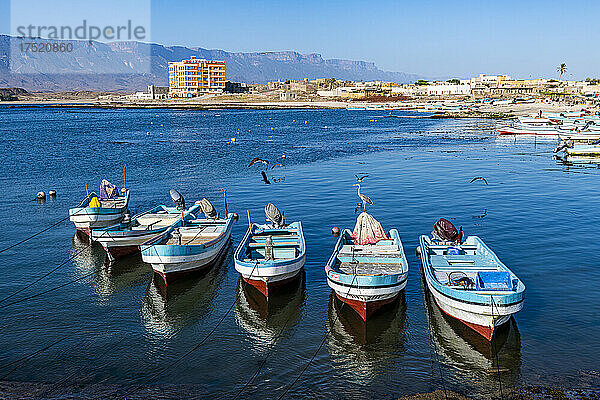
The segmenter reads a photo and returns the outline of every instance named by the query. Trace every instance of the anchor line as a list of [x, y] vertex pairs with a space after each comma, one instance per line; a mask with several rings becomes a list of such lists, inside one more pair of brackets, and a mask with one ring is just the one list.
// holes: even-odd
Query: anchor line
[[[36, 233], [17, 242], [12, 245], [0, 250], [0, 254], [17, 246], [24, 243], [37, 236], [47, 231], [63, 222], [71, 217], [72, 215], [68, 215], [55, 223]], [[82, 200], [79, 204], [80, 207], [89, 197], [89, 194], [87, 197]], [[76, 214], [78, 213], [74, 214], [73, 215], [78, 215]]]
[[[492, 342], [493, 348], [495, 355], [496, 362], [497, 372], [499, 383], [499, 387], [501, 399], [504, 399], [502, 387], [502, 381], [500, 372], [499, 361], [498, 353], [497, 349], [496, 336], [493, 331]], [[495, 303], [493, 297], [493, 295], [490, 295], [491, 303], [492, 320], [492, 324], [494, 324], [494, 307]], [[496, 304], [496, 309], [498, 309], [497, 305]]]
[[255, 379], [259, 376], [271, 353], [275, 345], [285, 330], [287, 323], [291, 320], [292, 314], [290, 312], [282, 327], [280, 331], [272, 341], [271, 346], [268, 351], [266, 355], [257, 369], [257, 370], [252, 376], [238, 392], [233, 399], [234, 400], [238, 399], [239, 397], [244, 391], [249, 386], [253, 383]]
[[[169, 369], [176, 365], [199, 348], [202, 346], [217, 329], [221, 324], [233, 308], [236, 303], [237, 299], [237, 293], [231, 305], [223, 315], [219, 321], [203, 339], [199, 343], [182, 355], [176, 359], [168, 365], [160, 369], [148, 379], [143, 384], [147, 384], [153, 381], [163, 373]], [[246, 287], [248, 281], [252, 276], [254, 272], [258, 265], [258, 260], [247, 279], [242, 277], [244, 282], [243, 289]], [[124, 398], [132, 392], [129, 390], [125, 393]]]
[[[304, 373], [314, 360], [324, 344], [326, 340], [327, 336], [327, 332], [325, 332], [322, 339], [320, 344], [310, 359], [305, 365], [298, 375], [288, 386], [284, 391], [278, 398], [277, 400], [281, 400], [287, 393], [297, 382], [301, 378]], [[343, 309], [346, 303], [342, 301], [340, 308], [336, 314], [332, 324], [332, 326], [337, 322], [339, 314]], [[347, 299], [351, 289], [357, 275], [355, 273], [346, 296]]]
[[[428, 334], [428, 338], [430, 350], [430, 353], [432, 348], [435, 355], [435, 359], [438, 369], [442, 385], [445, 400], [448, 400], [447, 390], [446, 388], [446, 384], [439, 356], [435, 342], [433, 339], [433, 334], [431, 330], [430, 323], [427, 327]], [[424, 294], [424, 305], [427, 309], [427, 305], [425, 300], [426, 292], [426, 288], [424, 287], [422, 281], [422, 287]], [[431, 358], [432, 364], [432, 373], [433, 371], [433, 358]]]
[[[82, 254], [86, 250], [91, 247], [93, 243], [91, 242], [88, 244], [78, 252], [70, 257], [65, 261], [46, 273], [36, 279], [32, 282], [26, 285], [20, 289], [1, 299], [0, 304], [20, 293], [33, 286], [62, 267], [75, 258]], [[14, 304], [21, 301], [21, 299], [14, 302], [0, 306], [1, 309], [9, 305]], [[98, 237], [102, 237], [107, 231]]]

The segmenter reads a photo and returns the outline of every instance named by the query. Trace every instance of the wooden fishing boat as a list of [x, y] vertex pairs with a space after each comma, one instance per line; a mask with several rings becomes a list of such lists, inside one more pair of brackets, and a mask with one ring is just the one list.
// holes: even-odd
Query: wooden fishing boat
[[421, 236], [418, 250], [427, 287], [438, 307], [446, 314], [460, 321], [490, 341], [496, 329], [509, 321], [512, 315], [521, 310], [524, 302], [525, 286], [517, 276], [501, 262], [494, 252], [478, 236], [470, 236], [462, 241], [462, 228], [459, 233], [450, 222], [441, 218], [435, 225], [432, 239], [425, 235]]
[[110, 263], [117, 259], [134, 253], [139, 250], [141, 244], [153, 238], [175, 224], [181, 223], [182, 218], [191, 219], [195, 219], [195, 215], [200, 209], [200, 205], [197, 204], [187, 210], [176, 207], [170, 207], [163, 205], [159, 205], [147, 211], [129, 218], [126, 214], [120, 223], [104, 228], [94, 229], [91, 234], [91, 240], [97, 242], [102, 245], [106, 252]]
[[169, 227], [166, 231], [147, 241], [140, 246], [143, 261], [151, 264], [153, 271], [162, 276], [165, 284], [185, 274], [202, 270], [211, 266], [225, 250], [229, 241], [235, 217], [234, 213], [228, 213], [225, 218], [220, 217], [208, 200], [202, 199], [200, 205], [206, 218], [200, 219], [183, 219], [180, 224]]
[[250, 224], [245, 236], [234, 253], [235, 267], [245, 281], [256, 288], [268, 299], [275, 289], [295, 280], [299, 277], [304, 265], [306, 257], [306, 248], [301, 221], [286, 224], [283, 216], [273, 204], [269, 203], [265, 208], [265, 213], [267, 217], [267, 224]]
[[369, 214], [364, 212], [359, 215], [354, 232], [346, 228], [342, 231], [331, 256], [325, 267], [328, 285], [333, 289], [337, 298], [355, 310], [365, 321], [382, 306], [396, 300], [407, 283], [408, 265], [401, 240], [397, 230], [392, 228], [387, 235], [380, 224]]
[[88, 194], [86, 198], [76, 207], [69, 209], [69, 213], [70, 219], [74, 224], [78, 232], [82, 233], [89, 237], [92, 230], [102, 228], [113, 225], [119, 222], [128, 211], [130, 195], [130, 190], [123, 188], [120, 194], [115, 185], [105, 180], [103, 180], [100, 186], [100, 196], [94, 192]]

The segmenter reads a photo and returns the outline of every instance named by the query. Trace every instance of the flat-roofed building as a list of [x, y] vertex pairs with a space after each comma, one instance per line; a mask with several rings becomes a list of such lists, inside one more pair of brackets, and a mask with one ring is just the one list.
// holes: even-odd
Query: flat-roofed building
[[171, 97], [176, 98], [184, 98], [193, 97], [208, 93], [222, 93], [225, 88], [225, 62], [212, 60], [198, 59], [193, 56], [189, 60], [185, 60], [178, 62], [169, 62], [169, 92]]

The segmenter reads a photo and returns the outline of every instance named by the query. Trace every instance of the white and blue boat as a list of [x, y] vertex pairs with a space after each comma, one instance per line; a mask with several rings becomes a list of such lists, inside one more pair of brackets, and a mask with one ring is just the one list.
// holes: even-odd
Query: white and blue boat
[[431, 238], [425, 235], [421, 235], [419, 250], [422, 266], [422, 270], [427, 287], [438, 307], [446, 314], [460, 321], [490, 341], [496, 329], [509, 321], [512, 315], [523, 309], [525, 286], [511, 270], [503, 264], [493, 251], [478, 236], [470, 236], [462, 241], [462, 228], [459, 233], [450, 222], [441, 218], [435, 225]]
[[130, 217], [126, 214], [121, 222], [105, 228], [96, 229], [92, 230], [91, 237], [92, 241], [98, 242], [102, 245], [106, 252], [110, 263], [117, 259], [134, 253], [139, 251], [141, 244], [153, 238], [159, 234], [166, 231], [170, 227], [181, 223], [182, 219], [196, 219], [195, 215], [201, 208], [198, 203], [186, 210], [179, 207], [170, 207], [163, 205], [159, 205], [143, 213]]
[[221, 217], [207, 199], [202, 199], [199, 203], [206, 218], [183, 219], [180, 224], [172, 225], [165, 232], [146, 242], [141, 245], [142, 260], [152, 265], [153, 271], [162, 276], [166, 284], [178, 277], [185, 274], [205, 269], [212, 266], [219, 257], [226, 249], [230, 238], [234, 220], [238, 216], [229, 212], [225, 217]]
[[407, 284], [408, 264], [399, 233], [396, 229], [391, 229], [387, 235], [380, 224], [369, 214], [364, 212], [359, 215], [354, 232], [346, 228], [342, 231], [332, 254], [325, 268], [328, 284], [341, 302], [347, 304], [359, 314], [365, 321], [381, 307], [396, 300]]
[[250, 224], [246, 234], [234, 253], [235, 267], [245, 281], [257, 289], [268, 299], [275, 289], [293, 281], [299, 277], [304, 265], [306, 257], [306, 246], [301, 222], [297, 221], [286, 225], [284, 217], [274, 205], [270, 203], [264, 208], [267, 219], [267, 224]]
[[[84, 233], [89, 238], [92, 230], [102, 228], [113, 225], [121, 221], [124, 215], [129, 212], [128, 208], [130, 196], [130, 190], [123, 188], [120, 194], [116, 186], [103, 179], [100, 186], [100, 196], [94, 192], [89, 194], [77, 207], [69, 209], [69, 213], [70, 219], [74, 224], [78, 232]], [[84, 205], [87, 201], [88, 205]]]

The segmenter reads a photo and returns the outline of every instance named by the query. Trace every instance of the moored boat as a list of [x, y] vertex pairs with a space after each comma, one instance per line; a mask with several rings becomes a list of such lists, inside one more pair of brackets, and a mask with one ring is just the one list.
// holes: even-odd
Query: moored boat
[[355, 310], [365, 321], [382, 306], [392, 302], [397, 299], [400, 293], [406, 286], [408, 270], [408, 265], [401, 240], [397, 230], [393, 228], [386, 234], [379, 222], [369, 214], [364, 212], [359, 215], [354, 232], [346, 228], [342, 231], [331, 256], [325, 267], [328, 285], [333, 289], [337, 298]]
[[524, 301], [525, 286], [517, 276], [501, 262], [494, 252], [478, 236], [470, 236], [462, 241], [462, 229], [458, 232], [450, 222], [441, 218], [435, 225], [431, 238], [425, 235], [420, 236], [420, 245], [418, 251], [427, 288], [432, 295], [435, 302], [444, 313], [460, 321], [490, 341], [496, 329], [510, 320], [511, 316], [522, 309]]
[[145, 242], [140, 246], [143, 261], [151, 264], [154, 272], [162, 276], [165, 284], [185, 274], [202, 270], [211, 266], [226, 249], [231, 235], [235, 214], [229, 213], [224, 217], [220, 216], [208, 200], [202, 199], [199, 203], [206, 218], [198, 219], [183, 219], [180, 224], [173, 225], [164, 232]]
[[504, 126], [497, 129], [499, 135], [531, 135], [552, 136], [556, 136], [561, 132], [556, 129], [548, 129], [540, 127], [524, 127], [520, 128], [508, 126]]
[[306, 247], [301, 222], [297, 221], [286, 225], [284, 217], [274, 205], [270, 203], [264, 208], [267, 219], [267, 224], [250, 224], [245, 236], [234, 253], [235, 267], [245, 281], [259, 290], [265, 297], [269, 298], [275, 288], [283, 286], [299, 277], [304, 265], [306, 257]]
[[94, 192], [88, 194], [86, 198], [76, 207], [69, 209], [69, 213], [70, 219], [74, 224], [78, 232], [82, 233], [89, 237], [92, 230], [102, 228], [113, 225], [119, 222], [128, 211], [130, 195], [130, 191], [125, 188], [121, 189], [120, 195], [117, 187], [106, 180], [102, 180], [100, 187], [100, 196]]
[[196, 204], [188, 209], [183, 209], [179, 207], [170, 207], [163, 205], [159, 205], [147, 211], [129, 218], [126, 214], [120, 223], [104, 228], [96, 229], [92, 230], [91, 239], [101, 244], [105, 250], [110, 263], [117, 259], [134, 253], [139, 250], [140, 245], [166, 230], [173, 225], [180, 224], [182, 219], [195, 219], [195, 215], [200, 209], [200, 205]]

